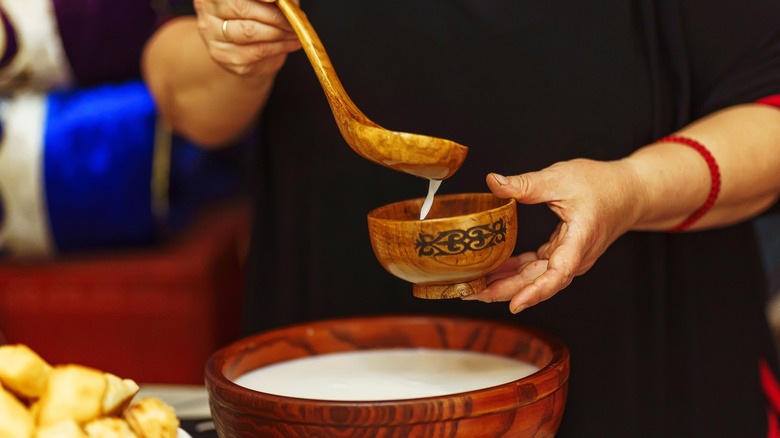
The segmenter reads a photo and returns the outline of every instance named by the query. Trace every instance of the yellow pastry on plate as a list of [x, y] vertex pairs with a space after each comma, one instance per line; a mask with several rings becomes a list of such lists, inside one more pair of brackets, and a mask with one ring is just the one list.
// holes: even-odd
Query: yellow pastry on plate
[[156, 398], [146, 397], [132, 403], [124, 413], [124, 418], [139, 438], [176, 438], [178, 433], [179, 421], [174, 410], [171, 406]]
[[27, 409], [25, 405], [20, 401], [11, 393], [0, 386], [0, 437], [17, 438], [26, 438], [30, 437], [35, 427], [34, 419]]
[[52, 367], [35, 352], [25, 345], [21, 344], [0, 345], [0, 381], [7, 389], [21, 397], [30, 398], [36, 398], [40, 397], [44, 389]]
[[73, 419], [77, 424], [82, 425], [101, 416], [103, 398], [106, 392], [107, 382], [103, 372], [95, 369], [79, 365], [58, 365], [52, 369], [45, 389], [41, 397], [38, 415], [38, 424], [44, 427], [62, 420]]

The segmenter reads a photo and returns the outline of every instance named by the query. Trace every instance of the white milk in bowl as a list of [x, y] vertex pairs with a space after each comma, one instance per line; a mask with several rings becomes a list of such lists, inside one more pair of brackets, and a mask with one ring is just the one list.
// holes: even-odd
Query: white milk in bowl
[[538, 370], [536, 366], [519, 360], [491, 354], [453, 350], [420, 349], [365, 350], [314, 356], [277, 363], [251, 371], [237, 378], [234, 383], [250, 389], [277, 395], [310, 399], [338, 401], [371, 401], [408, 399], [440, 396], [481, 389], [504, 384], [527, 376]]

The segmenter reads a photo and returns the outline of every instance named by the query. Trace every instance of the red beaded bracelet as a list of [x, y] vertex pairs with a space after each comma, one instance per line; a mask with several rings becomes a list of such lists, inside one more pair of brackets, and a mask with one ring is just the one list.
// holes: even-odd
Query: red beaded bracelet
[[701, 154], [708, 166], [711, 177], [711, 185], [710, 192], [705, 202], [700, 208], [681, 223], [668, 231], [672, 232], [679, 232], [688, 228], [702, 217], [712, 207], [716, 200], [720, 191], [721, 181], [721, 177], [718, 165], [715, 159], [707, 148], [697, 141], [687, 137], [674, 135], [670, 135], [659, 140], [658, 142], [671, 142], [683, 144], [691, 147]]

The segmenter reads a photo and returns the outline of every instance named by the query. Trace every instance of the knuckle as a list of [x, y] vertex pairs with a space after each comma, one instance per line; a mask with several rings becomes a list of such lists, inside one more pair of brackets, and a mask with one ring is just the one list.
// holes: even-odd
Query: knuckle
[[519, 175], [513, 179], [513, 185], [515, 190], [517, 194], [521, 195], [527, 193], [531, 190], [531, 183], [530, 179], [523, 175]]
[[496, 299], [493, 295], [482, 293], [478, 299], [479, 300], [485, 303], [492, 303], [496, 301]]
[[235, 63], [229, 64], [229, 70], [235, 74], [241, 76], [245, 76], [250, 75], [253, 71], [253, 66], [251, 63], [241, 62], [237, 62]]
[[198, 16], [196, 23], [197, 23], [197, 28], [199, 32], [202, 36], [204, 36], [208, 34], [208, 30], [207, 19], [206, 21], [204, 17]]
[[224, 65], [228, 63], [226, 57], [225, 57], [223, 52], [211, 47], [209, 49], [209, 55], [214, 62], [220, 65]]
[[238, 26], [238, 34], [240, 39], [244, 41], [253, 41], [258, 36], [258, 30], [253, 21], [237, 21]]
[[272, 23], [276, 25], [282, 25], [287, 23], [287, 19], [279, 8], [274, 8], [271, 12], [269, 17]]
[[250, 66], [245, 64], [239, 64], [231, 66], [231, 71], [236, 74], [240, 76], [248, 75], [251, 71], [252, 70]]
[[243, 75], [249, 72], [250, 67], [244, 62], [236, 56], [224, 50], [215, 47], [210, 49], [210, 55], [215, 62], [223, 68], [237, 75]]
[[549, 252], [550, 244], [546, 243], [539, 247], [536, 254], [541, 259], [548, 259], [549, 257]]
[[244, 17], [249, 13], [252, 6], [251, 2], [244, 0], [237, 0], [239, 1], [234, 1], [230, 3], [230, 9], [233, 14], [238, 17]]
[[546, 299], [542, 292], [540, 288], [537, 288], [534, 292], [533, 297], [530, 301], [530, 304], [535, 305], [540, 303]]
[[200, 13], [201, 12], [205, 10], [205, 1], [203, 0], [193, 0], [193, 6], [196, 12]]
[[272, 56], [271, 45], [267, 44], [254, 44], [251, 50], [252, 54], [252, 58], [256, 60], [261, 60]]
[[568, 269], [563, 271], [558, 271], [560, 276], [559, 280], [560, 284], [560, 289], [562, 289], [570, 285], [574, 278], [574, 271]]
[[221, 65], [231, 64], [231, 58], [227, 52], [211, 44], [208, 49], [210, 57], [217, 63]]

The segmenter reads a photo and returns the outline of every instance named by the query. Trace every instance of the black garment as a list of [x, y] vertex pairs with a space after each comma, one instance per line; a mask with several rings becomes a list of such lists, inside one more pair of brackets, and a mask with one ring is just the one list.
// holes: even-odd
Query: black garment
[[[506, 303], [418, 300], [411, 295], [411, 285], [384, 272], [372, 253], [366, 223], [367, 211], [388, 203], [426, 195], [427, 181], [381, 167], [359, 157], [343, 142], [309, 62], [301, 52], [291, 55], [279, 75], [263, 118], [256, 179], [257, 202], [244, 330], [254, 332], [301, 321], [353, 315], [410, 312], [460, 314], [509, 320], [542, 328], [564, 339], [572, 353], [569, 399], [559, 437], [766, 437], [766, 421], [757, 373], [758, 357], [775, 358], [763, 311], [764, 281], [752, 226], [747, 223], [712, 231], [679, 234], [631, 232], [617, 240], [592, 269], [550, 300], [512, 316]], [[780, 2], [773, 0], [707, 2], [703, 0], [597, 0], [577, 2], [530, 0], [396, 0], [390, 1], [302, 0], [302, 6], [320, 35], [348, 94], [367, 116], [385, 128], [449, 138], [471, 148], [462, 169], [443, 183], [439, 193], [487, 191], [484, 176], [492, 171], [510, 175], [541, 169], [555, 162], [578, 157], [614, 160], [714, 110], [780, 93]], [[517, 252], [533, 250], [546, 241], [559, 220], [543, 205], [520, 205]]]

